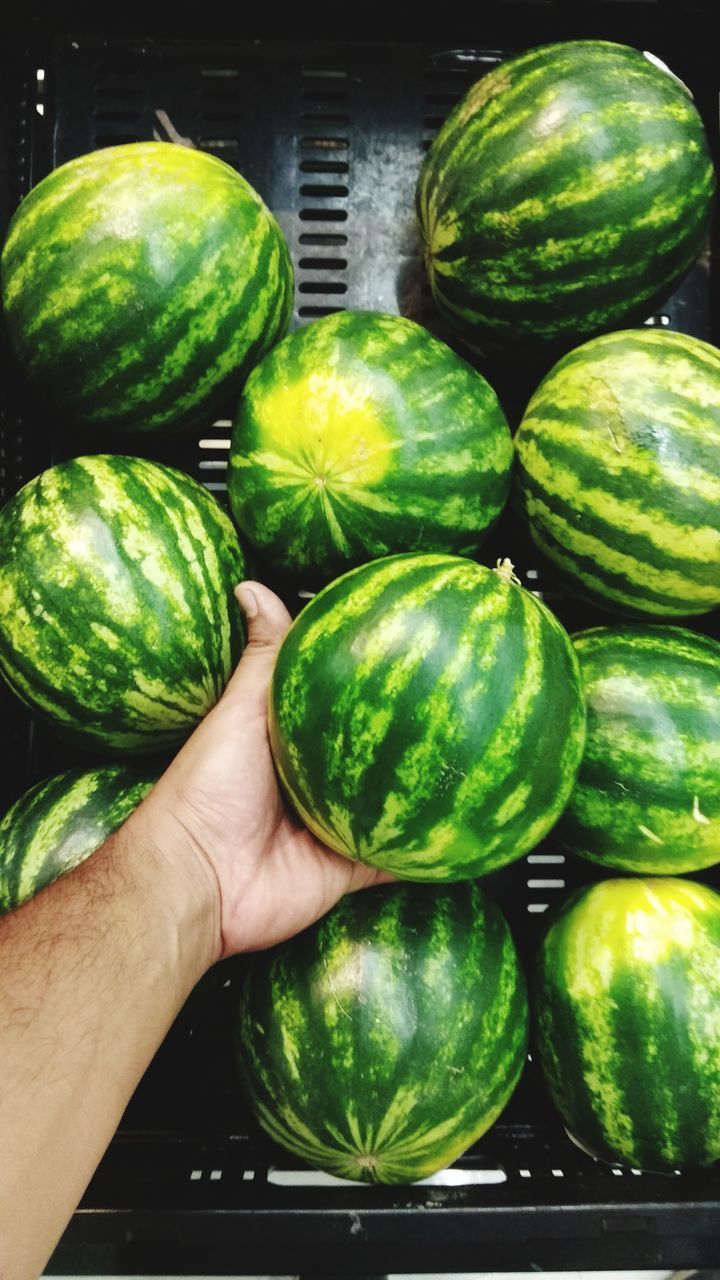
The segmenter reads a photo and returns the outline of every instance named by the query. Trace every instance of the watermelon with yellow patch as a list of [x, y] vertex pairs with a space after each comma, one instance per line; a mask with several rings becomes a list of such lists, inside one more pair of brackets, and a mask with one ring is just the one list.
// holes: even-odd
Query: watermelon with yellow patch
[[591, 1153], [607, 1160], [652, 1170], [709, 1164], [720, 1158], [720, 1020], [717, 1015], [720, 986], [720, 895], [704, 885], [675, 878], [628, 878], [602, 881], [570, 897], [549, 929], [539, 953], [534, 998], [540, 1059], [549, 1090], [572, 1135]]
[[365, 561], [398, 551], [442, 551], [473, 555], [503, 509], [507, 497], [513, 453], [510, 432], [497, 396], [483, 377], [421, 326], [399, 316], [347, 311], [317, 321], [280, 342], [250, 375], [239, 404], [233, 428], [228, 484], [232, 513], [247, 540], [274, 566], [318, 583]]

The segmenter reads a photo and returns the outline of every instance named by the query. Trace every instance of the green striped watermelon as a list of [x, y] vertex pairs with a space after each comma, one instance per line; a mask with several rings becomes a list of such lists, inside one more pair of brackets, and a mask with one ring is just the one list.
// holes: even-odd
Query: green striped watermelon
[[253, 958], [237, 1010], [237, 1047], [241, 1073], [255, 1117], [273, 1138], [310, 1163], [336, 1176], [367, 1182], [400, 1183], [422, 1179], [457, 1158], [490, 1127], [509, 1100], [524, 1065], [527, 1037], [527, 1002], [523, 978], [506, 920], [475, 883], [450, 886], [386, 886], [346, 897], [321, 922], [288, 943]]
[[118, 765], [107, 765], [88, 770], [74, 769], [36, 784], [17, 800], [0, 823], [0, 913], [19, 906], [57, 878], [89, 857], [130, 815], [153, 785], [154, 780]]
[[533, 538], [572, 591], [604, 607], [628, 613], [674, 616], [701, 614], [720, 604], [720, 352], [710, 345], [680, 333], [632, 329], [602, 336], [569, 353], [553, 368], [532, 397], [516, 437], [519, 481]]
[[549, 930], [540, 950], [534, 999], [541, 1062], [549, 1090], [572, 1135], [594, 1156], [652, 1170], [708, 1164], [720, 1157], [720, 1020], [717, 1013], [720, 984], [720, 896], [705, 886], [677, 879], [629, 878], [603, 881], [570, 898]]
[[2, 257], [2, 298], [11, 343], [28, 377], [46, 398], [81, 422], [141, 430], [187, 426], [209, 414], [218, 401], [239, 387], [248, 370], [288, 328], [294, 282], [288, 250], [278, 225], [253, 188], [229, 166], [211, 155], [178, 145], [150, 142], [110, 147], [73, 160], [50, 174], [26, 197], [12, 220]]
[[65, 735], [90, 746], [129, 751], [158, 751], [179, 743], [218, 699], [241, 651], [244, 625], [232, 589], [245, 575], [244, 557], [230, 519], [205, 489], [180, 471], [137, 458], [101, 455], [78, 458], [51, 468], [27, 484], [0, 512], [0, 669], [14, 692]]
[[715, 182], [712, 162], [702, 122], [687, 89], [636, 49], [601, 41], [582, 39], [535, 48], [501, 64], [473, 86], [440, 130], [424, 162], [417, 189], [417, 210], [433, 293], [444, 315], [472, 345], [490, 336], [510, 343], [567, 345], [626, 321], [642, 320], [675, 285], [698, 256], [706, 241]]
[[261, 362], [247, 381], [234, 423], [228, 485], [231, 508], [242, 533], [276, 567], [325, 581], [345, 569], [388, 553], [421, 550], [473, 554], [505, 505], [513, 454], [509, 430], [497, 397], [483, 377], [420, 326], [399, 316], [349, 311], [328, 316], [287, 337]]
[[563, 848], [608, 866], [644, 874], [692, 872], [720, 861], [720, 643], [710, 638], [679, 627], [656, 625], [598, 627], [573, 637], [587, 699], [588, 721], [585, 752], [574, 791], [554, 835]]
[[409, 879], [447, 881], [482, 875], [523, 855], [549, 831], [569, 798], [583, 751], [585, 711], [577, 662], [569, 638], [557, 620], [536, 597], [511, 581], [506, 571], [491, 570], [459, 557], [415, 554], [384, 558], [354, 570], [329, 585], [306, 606], [285, 638], [276, 663], [270, 694], [270, 740], [279, 775], [295, 808], [308, 827], [331, 848]]

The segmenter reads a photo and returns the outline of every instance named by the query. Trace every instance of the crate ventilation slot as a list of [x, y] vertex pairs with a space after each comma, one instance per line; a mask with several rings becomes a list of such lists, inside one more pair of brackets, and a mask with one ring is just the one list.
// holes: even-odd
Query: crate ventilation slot
[[321, 174], [329, 174], [341, 176], [348, 173], [349, 166], [347, 161], [339, 160], [305, 160], [301, 162], [300, 167], [301, 173], [314, 175]]
[[242, 132], [242, 111], [234, 81], [239, 73], [232, 68], [201, 68], [199, 125], [200, 134], [197, 138], [197, 145], [204, 150], [211, 152], [220, 152], [223, 158], [227, 158], [227, 153], [239, 151]]
[[465, 74], [470, 78], [474, 80], [504, 60], [501, 52], [472, 49], [455, 49], [441, 52], [433, 56], [427, 73], [428, 77], [452, 74]]
[[200, 449], [218, 449], [229, 450], [230, 446], [230, 439], [218, 437], [205, 437], [200, 440], [199, 445]]
[[[492, 1168], [476, 1169], [453, 1168], [442, 1170], [425, 1179], [414, 1182], [412, 1186], [452, 1186], [497, 1185], [507, 1181], [507, 1174], [503, 1168], [497, 1166]], [[267, 1176], [267, 1182], [281, 1186], [317, 1187], [330, 1188], [346, 1188], [350, 1186], [364, 1186], [368, 1184], [348, 1179], [342, 1179], [320, 1171], [311, 1169], [269, 1169]]]
[[205, 428], [208, 434], [203, 434], [198, 441], [200, 456], [196, 465], [198, 470], [197, 479], [210, 491], [219, 496], [227, 491], [226, 473], [228, 466], [228, 452], [230, 448], [232, 423], [231, 418], [219, 418], [214, 421], [209, 429]]
[[438, 55], [425, 70], [424, 75], [428, 88], [423, 97], [422, 149], [427, 152], [435, 135], [455, 106], [465, 94], [470, 86], [502, 60], [497, 54], [481, 54], [471, 51], [452, 51], [446, 54]]
[[[95, 126], [94, 146], [101, 147], [145, 140], [150, 136], [143, 127], [144, 113], [140, 93], [141, 85], [137, 75], [137, 69], [130, 65], [100, 64], [95, 67], [96, 76], [93, 118]], [[153, 136], [159, 139], [167, 140], [153, 129]]]
[[339, 81], [330, 86], [326, 77], [305, 76], [301, 97], [301, 120], [305, 123], [327, 125], [349, 125], [348, 94], [346, 87]]
[[299, 244], [306, 246], [343, 246], [347, 244], [348, 238], [346, 234], [340, 233], [318, 232], [314, 233], [304, 233], [299, 236]]
[[324, 81], [331, 80], [346, 80], [348, 75], [346, 69], [317, 67], [302, 65], [301, 74], [304, 79]]
[[[337, 229], [348, 220], [347, 202], [349, 195], [350, 152], [349, 139], [328, 126], [349, 123], [349, 94], [346, 86], [347, 72], [342, 68], [305, 66], [302, 71], [303, 79], [301, 114], [304, 132], [299, 145], [298, 217], [301, 224], [300, 245], [313, 247], [317, 252], [300, 258], [297, 265], [298, 318], [302, 320], [317, 319], [343, 309], [348, 287], [346, 277], [348, 259], [332, 251], [339, 245], [347, 245], [348, 236]], [[315, 136], [306, 131], [308, 124], [316, 125]]]
[[312, 271], [323, 270], [344, 271], [347, 267], [347, 260], [342, 258], [330, 257], [325, 258], [319, 257], [308, 257], [299, 259], [298, 266], [300, 270], [305, 270]]
[[309, 222], [342, 222], [347, 220], [347, 211], [342, 209], [310, 208], [300, 210], [299, 216], [302, 221]]
[[300, 148], [304, 151], [343, 151], [348, 150], [349, 142], [348, 138], [332, 135], [319, 135], [315, 136], [307, 135], [300, 138]]

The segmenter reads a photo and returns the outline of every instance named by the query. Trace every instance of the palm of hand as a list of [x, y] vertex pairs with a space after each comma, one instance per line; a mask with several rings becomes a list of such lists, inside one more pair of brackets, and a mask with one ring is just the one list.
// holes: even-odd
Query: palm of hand
[[344, 893], [392, 879], [386, 874], [335, 854], [309, 833], [290, 812], [280, 792], [271, 757], [267, 727], [267, 693], [276, 654], [291, 619], [279, 599], [258, 583], [243, 585], [240, 596], [248, 615], [249, 637], [245, 653], [220, 702], [191, 736], [145, 803], [153, 806], [166, 842], [188, 841], [211, 879], [219, 900], [220, 959], [236, 952], [265, 948], [303, 929], [324, 914]]

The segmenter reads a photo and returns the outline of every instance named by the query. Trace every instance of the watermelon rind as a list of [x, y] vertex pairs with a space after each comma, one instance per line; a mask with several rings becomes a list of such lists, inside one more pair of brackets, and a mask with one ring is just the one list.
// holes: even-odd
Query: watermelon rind
[[279, 776], [296, 811], [314, 834], [336, 851], [414, 880], [452, 880], [480, 876], [525, 854], [547, 834], [568, 801], [583, 751], [585, 710], [577, 659], [565, 629], [540, 600], [506, 575], [461, 557], [417, 554], [382, 558], [342, 576], [312, 599], [286, 635], [275, 665], [269, 700], [270, 742]]
[[273, 1139], [309, 1163], [335, 1176], [362, 1182], [405, 1183], [422, 1179], [453, 1161], [491, 1127], [512, 1095], [525, 1061], [528, 1017], [525, 985], [510, 932], [501, 913], [476, 883], [447, 886], [384, 886], [346, 897], [318, 924], [279, 948], [254, 956], [244, 982], [236, 1019], [236, 1041], [241, 1078], [255, 1118]]
[[0, 264], [3, 306], [8, 334], [19, 363], [38, 394], [77, 423], [129, 431], [163, 431], [187, 428], [211, 415], [241, 384], [250, 368], [288, 328], [293, 298], [293, 276], [288, 247], [278, 224], [250, 183], [222, 160], [199, 150], [160, 141], [111, 146], [76, 158], [54, 170], [26, 196], [11, 221]]

